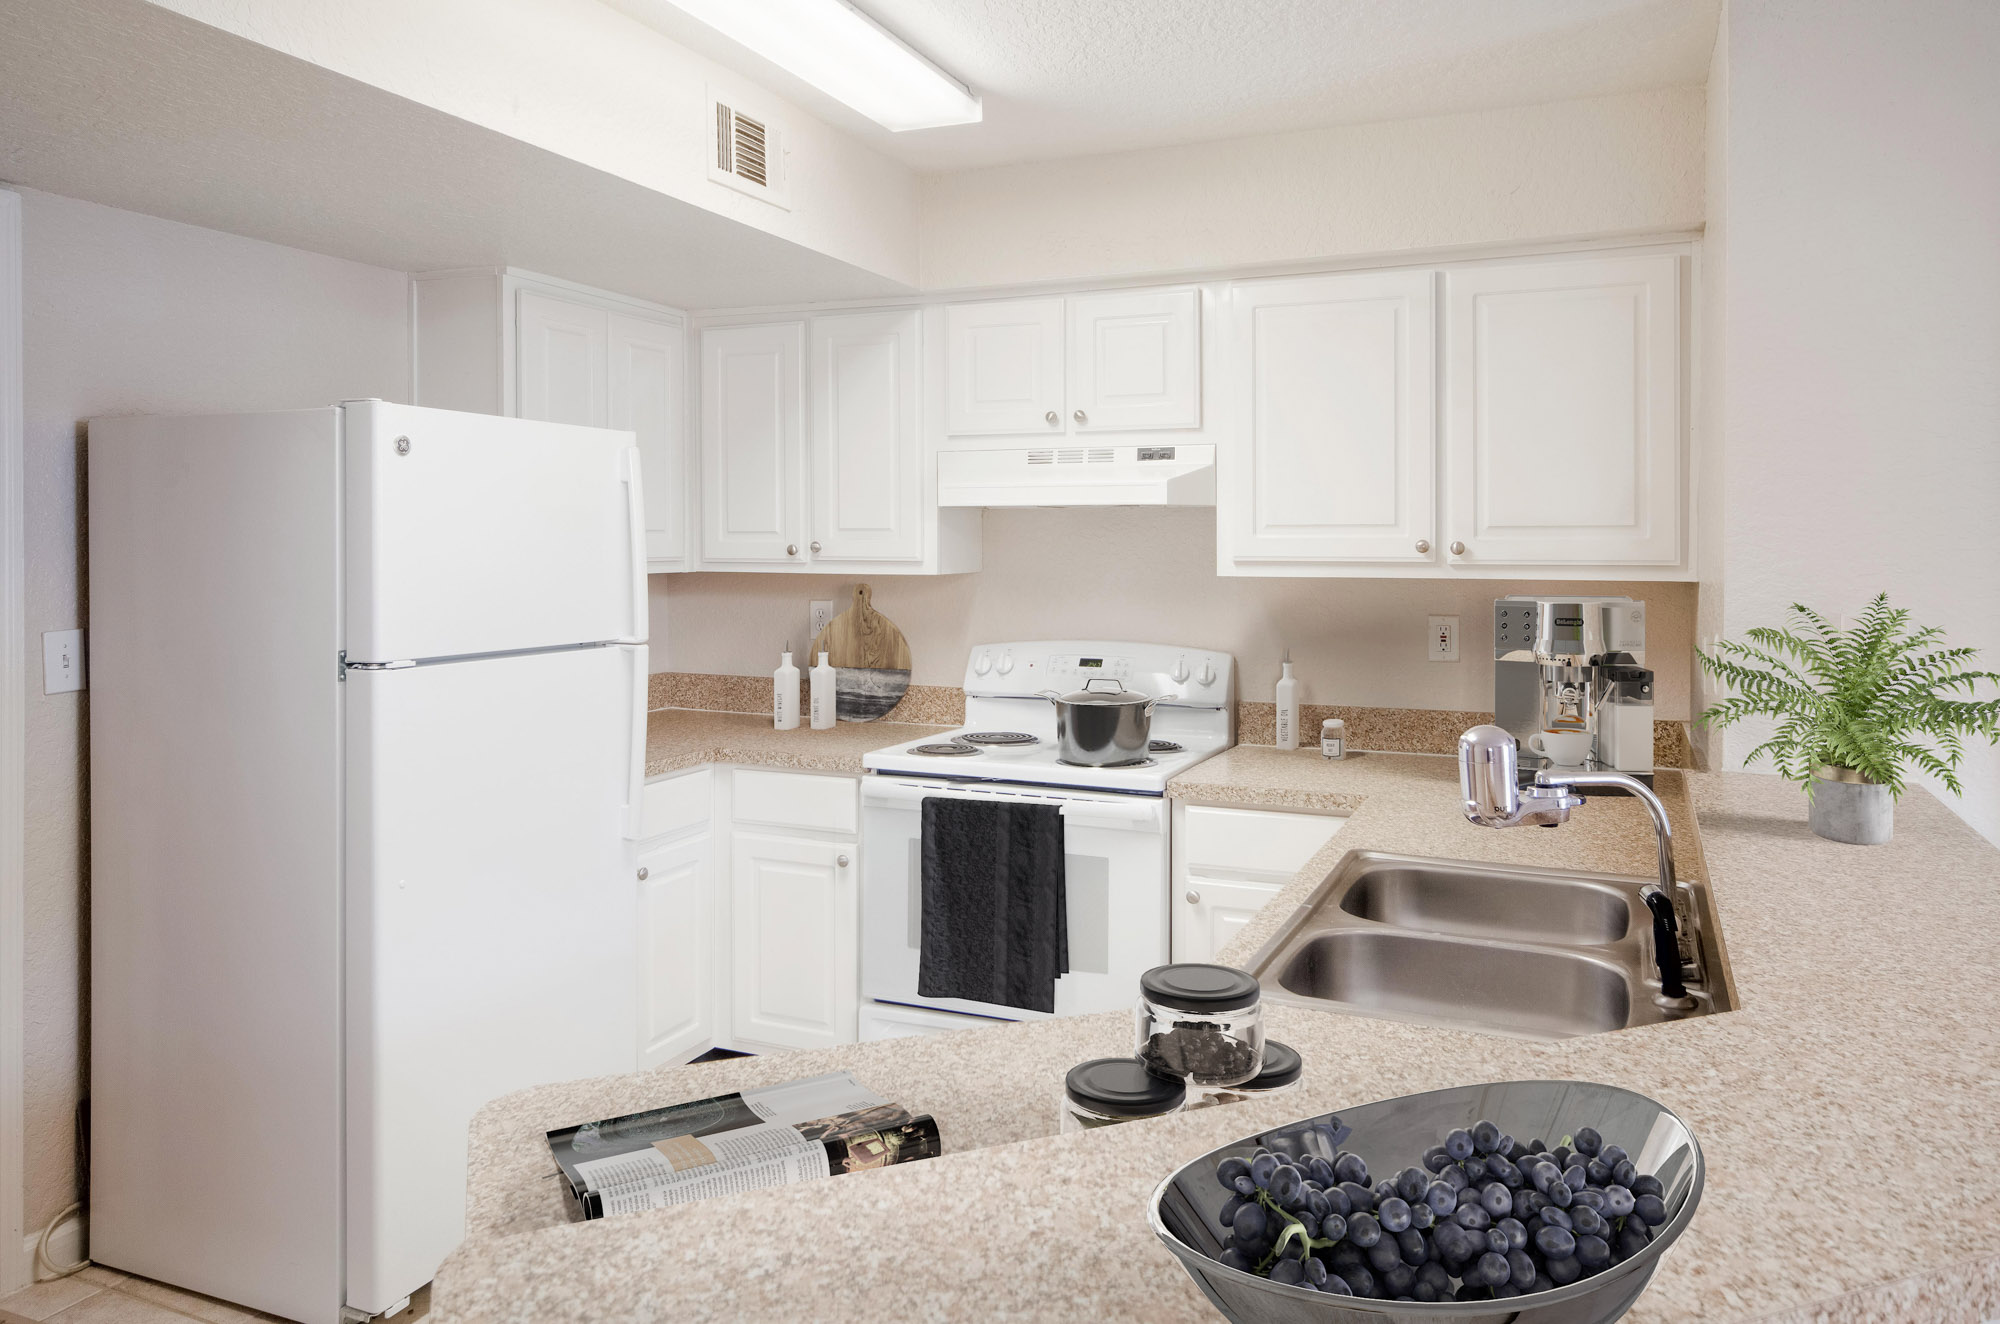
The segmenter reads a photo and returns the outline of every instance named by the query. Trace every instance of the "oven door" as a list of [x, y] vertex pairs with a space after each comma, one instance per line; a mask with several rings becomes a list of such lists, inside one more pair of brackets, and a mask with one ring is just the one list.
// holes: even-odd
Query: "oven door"
[[1068, 1015], [1132, 1008], [1141, 973], [1170, 959], [1168, 888], [1168, 801], [1160, 798], [872, 775], [862, 780], [861, 993], [865, 999], [1019, 1020], [1042, 1018], [1045, 1013], [963, 999], [918, 997], [921, 922], [921, 804], [927, 797], [1059, 804], [1064, 820], [1070, 973], [1056, 981], [1054, 1015]]

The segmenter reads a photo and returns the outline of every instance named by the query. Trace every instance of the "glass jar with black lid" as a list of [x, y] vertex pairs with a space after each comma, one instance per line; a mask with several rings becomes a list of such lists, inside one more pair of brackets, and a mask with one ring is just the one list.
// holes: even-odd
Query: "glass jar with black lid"
[[1137, 1056], [1152, 1073], [1185, 1079], [1192, 1085], [1207, 1088], [1236, 1085], [1255, 1077], [1262, 1068], [1264, 1037], [1259, 985], [1248, 973], [1231, 967], [1200, 963], [1181, 963], [1156, 967], [1143, 974], [1136, 1019]]
[[1303, 1083], [1303, 1062], [1298, 1052], [1284, 1043], [1266, 1038], [1263, 1045], [1261, 1070], [1254, 1078], [1236, 1085], [1205, 1090], [1201, 1099], [1190, 1101], [1189, 1108], [1247, 1101], [1292, 1093], [1300, 1089]]
[[1104, 1058], [1086, 1061], [1071, 1069], [1066, 1076], [1060, 1131], [1064, 1134], [1182, 1111], [1188, 1097], [1185, 1081], [1153, 1074], [1134, 1058]]

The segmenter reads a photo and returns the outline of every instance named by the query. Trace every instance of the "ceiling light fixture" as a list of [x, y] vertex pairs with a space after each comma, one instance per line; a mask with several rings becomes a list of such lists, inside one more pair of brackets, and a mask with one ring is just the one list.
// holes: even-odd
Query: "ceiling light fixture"
[[669, 0], [674, 6], [894, 132], [977, 122], [983, 117], [979, 98], [846, 0]]

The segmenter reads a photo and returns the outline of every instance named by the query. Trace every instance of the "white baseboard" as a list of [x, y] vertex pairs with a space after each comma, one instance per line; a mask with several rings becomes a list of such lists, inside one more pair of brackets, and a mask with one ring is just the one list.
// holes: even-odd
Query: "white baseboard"
[[[48, 1259], [57, 1264], [73, 1264], [84, 1257], [86, 1241], [86, 1218], [80, 1215], [66, 1221], [51, 1234], [48, 1249]], [[39, 1276], [40, 1267], [33, 1258], [40, 1235], [40, 1228], [24, 1238], [24, 1259]]]

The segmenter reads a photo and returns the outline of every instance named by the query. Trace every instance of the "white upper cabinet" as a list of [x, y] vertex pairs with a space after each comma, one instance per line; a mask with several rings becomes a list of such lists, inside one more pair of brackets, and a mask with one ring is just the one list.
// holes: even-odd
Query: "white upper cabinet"
[[1201, 426], [1201, 361], [1200, 290], [1190, 287], [947, 305], [945, 431], [952, 435], [1005, 434], [1060, 438], [1072, 434], [1193, 429]]
[[702, 552], [705, 559], [771, 563], [798, 562], [801, 552], [799, 494], [803, 456], [803, 322], [706, 328], [701, 337]]
[[629, 430], [637, 435], [645, 506], [648, 567], [653, 572], [684, 570], [689, 564], [684, 329], [678, 311], [512, 270], [421, 275], [414, 280], [413, 374], [415, 403], [425, 406]]
[[687, 555], [686, 464], [683, 457], [685, 344], [682, 326], [614, 313], [607, 320], [608, 387], [607, 425], [636, 433], [641, 454], [648, 562], [652, 563], [679, 562]]
[[946, 309], [947, 373], [946, 432], [958, 435], [1042, 433], [1061, 434], [1064, 424], [1064, 302], [1060, 297], [949, 305]]
[[524, 419], [606, 427], [608, 314], [601, 308], [587, 306], [524, 289], [517, 295], [517, 369], [518, 415]]
[[1344, 561], [1430, 563], [1435, 557], [1434, 274], [1428, 271], [1328, 275], [1237, 284], [1230, 292], [1228, 365], [1233, 387], [1232, 427], [1218, 463], [1218, 543], [1223, 570], [1256, 573], [1261, 565]]
[[1519, 566], [1672, 566], [1682, 561], [1682, 452], [1679, 260], [1673, 254], [1582, 258], [1468, 267], [1445, 274], [1446, 410], [1450, 564]]
[[820, 317], [812, 322], [809, 448], [810, 552], [815, 561], [844, 562], [921, 561], [924, 545], [922, 517], [924, 464], [920, 432], [922, 399], [918, 388], [919, 314], [915, 310]]
[[1194, 288], [1168, 290], [1100, 293], [1071, 296], [1067, 301], [1068, 390], [1069, 422], [1076, 431], [1164, 430], [1200, 426], [1200, 295]]

